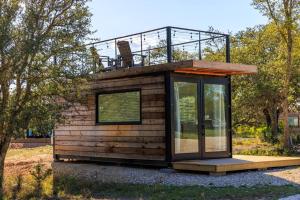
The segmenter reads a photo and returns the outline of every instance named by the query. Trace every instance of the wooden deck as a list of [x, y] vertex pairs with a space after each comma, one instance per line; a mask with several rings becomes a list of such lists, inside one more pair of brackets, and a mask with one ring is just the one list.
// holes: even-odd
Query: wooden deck
[[188, 60], [184, 61], [170, 63], [166, 63], [148, 66], [140, 67], [141, 66], [133, 67], [122, 67], [117, 69], [117, 70], [105, 72], [106, 73], [101, 73], [94, 75], [94, 80], [101, 80], [118, 78], [131, 76], [142, 75], [152, 73], [162, 72], [169, 71], [179, 73], [189, 74], [208, 75], [220, 76], [235, 75], [249, 74], [253, 74], [257, 73], [257, 67], [253, 65], [249, 65], [229, 63], [217, 62], [212, 62], [201, 60]]
[[264, 156], [258, 156], [238, 155], [234, 155], [233, 158], [216, 159], [202, 160], [195, 160], [177, 161], [172, 163], [174, 169], [178, 170], [195, 171], [208, 172], [211, 174], [225, 174], [226, 172], [235, 171], [255, 169], [264, 169], [278, 167], [295, 166], [300, 165], [300, 157], [286, 157]]

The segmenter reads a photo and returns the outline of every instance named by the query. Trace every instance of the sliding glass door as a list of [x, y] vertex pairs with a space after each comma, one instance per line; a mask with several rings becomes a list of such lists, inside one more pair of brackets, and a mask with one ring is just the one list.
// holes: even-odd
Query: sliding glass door
[[228, 83], [226, 78], [214, 78], [184, 77], [175, 75], [172, 80], [172, 98], [171, 102], [172, 106], [172, 146], [173, 158], [178, 159], [195, 159], [219, 157], [229, 157], [228, 113]]

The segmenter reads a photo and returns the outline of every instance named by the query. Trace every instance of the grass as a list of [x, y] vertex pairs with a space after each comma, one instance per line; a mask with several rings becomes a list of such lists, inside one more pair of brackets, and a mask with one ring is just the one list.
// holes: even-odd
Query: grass
[[[88, 199], [128, 199], [173, 200], [189, 199], [192, 200], [207, 200], [209, 199], [214, 200], [225, 199], [229, 200], [276, 199], [282, 197], [298, 194], [300, 190], [300, 188], [291, 185], [281, 186], [266, 186], [244, 187], [212, 187], [190, 186], [177, 186], [155, 185], [131, 184], [120, 184], [116, 183], [106, 184], [95, 182], [89, 182], [77, 179], [73, 177], [59, 177], [59, 180], [54, 181], [50, 178], [44, 181], [43, 186], [42, 197], [40, 199]], [[31, 177], [26, 177], [26, 181], [21, 191], [17, 195], [19, 199], [35, 199], [35, 190], [34, 186], [35, 184]], [[13, 193], [8, 193], [7, 196], [11, 197]]]
[[[16, 192], [16, 185], [18, 170], [17, 165], [15, 169], [15, 173], [11, 172], [6, 175], [5, 188], [7, 199], [11, 199], [15, 194], [20, 199], [76, 199], [145, 199], [166, 200], [195, 199], [210, 199], [214, 200], [218, 199], [235, 200], [240, 199], [244, 200], [261, 199], [277, 199], [281, 197], [292, 195], [300, 193], [300, 188], [292, 185], [280, 186], [270, 186], [272, 185], [249, 187], [216, 187], [186, 186], [149, 185], [137, 184], [123, 184], [117, 183], [105, 184], [97, 182], [80, 180], [73, 177], [60, 177], [54, 180], [52, 175], [42, 181], [42, 198], [37, 198], [36, 183], [34, 178], [29, 172], [33, 170], [35, 163], [30, 165], [22, 166], [20, 167], [27, 169], [28, 173], [23, 174], [22, 179], [22, 186], [20, 190]], [[51, 146], [47, 146], [43, 147], [22, 149], [10, 149], [8, 153], [8, 158], [14, 158], [11, 160], [21, 160], [25, 158], [35, 157], [42, 154], [47, 154], [51, 157], [52, 151]]]
[[17, 158], [24, 159], [32, 157], [36, 155], [45, 154], [52, 154], [52, 146], [49, 145], [45, 146], [32, 148], [28, 148], [14, 149], [9, 149], [9, 150], [6, 157], [8, 159], [13, 158]]
[[[58, 193], [66, 195], [65, 197], [71, 195], [72, 198], [77, 198], [77, 199], [94, 197], [92, 198], [117, 199], [153, 199], [157, 200], [161, 199], [163, 200], [168, 199], [172, 200], [189, 199], [228, 199], [263, 199], [277, 199], [284, 196], [293, 195], [299, 193], [300, 188], [291, 185], [283, 186], [267, 186], [245, 187], [211, 187], [189, 186], [180, 186], [152, 185], [117, 184], [103, 184], [88, 182], [82, 182], [70, 177], [64, 177], [59, 180], [57, 184], [60, 190]], [[88, 195], [86, 196], [82, 195], [83, 190]]]

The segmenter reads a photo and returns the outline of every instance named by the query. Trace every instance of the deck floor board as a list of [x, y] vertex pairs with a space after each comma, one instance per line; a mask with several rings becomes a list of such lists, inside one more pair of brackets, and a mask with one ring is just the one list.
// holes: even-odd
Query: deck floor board
[[265, 156], [261, 156], [239, 155], [235, 155], [231, 158], [216, 159], [200, 160], [191, 160], [177, 161], [172, 163], [173, 168], [177, 170], [197, 171], [208, 172], [225, 172], [245, 170], [256, 169], [264, 169], [278, 167], [295, 166], [300, 165], [300, 157], [285, 157]]

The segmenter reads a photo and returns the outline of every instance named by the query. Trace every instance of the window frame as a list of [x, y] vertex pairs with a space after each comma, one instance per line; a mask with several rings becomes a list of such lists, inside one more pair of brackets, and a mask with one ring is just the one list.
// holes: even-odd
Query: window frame
[[[232, 157], [232, 143], [231, 120], [231, 81], [230, 76], [218, 76], [196, 75], [190, 74], [170, 73], [170, 82], [168, 83], [170, 88], [170, 133], [170, 138], [169, 138], [171, 146], [170, 161], [177, 161], [187, 159], [200, 159], [202, 160], [216, 158], [228, 158]], [[183, 153], [175, 154], [175, 140], [174, 127], [173, 127], [175, 123], [174, 118], [174, 81], [193, 82], [197, 82], [198, 86], [198, 90], [197, 91], [199, 96], [198, 101], [199, 112], [198, 123], [198, 128], [199, 148], [198, 146], [199, 152], [195, 153]], [[225, 105], [226, 107], [226, 121], [227, 129], [226, 127], [227, 143], [227, 147], [226, 151], [212, 152], [205, 152], [205, 147], [204, 140], [205, 142], [204, 120], [203, 116], [204, 110], [204, 84], [220, 84], [225, 85], [225, 89], [226, 101]]]
[[[105, 91], [96, 93], [96, 99], [95, 97], [96, 103], [96, 110], [95, 114], [96, 118], [96, 125], [138, 125], [142, 124], [142, 99], [141, 88], [136, 88], [132, 89], [127, 89], [119, 90]], [[103, 122], [99, 121], [99, 96], [102, 95], [106, 94], [123, 93], [127, 93], [129, 92], [139, 92], [140, 101], [139, 110], [140, 108], [139, 118], [141, 118], [137, 121], [119, 121]]]

